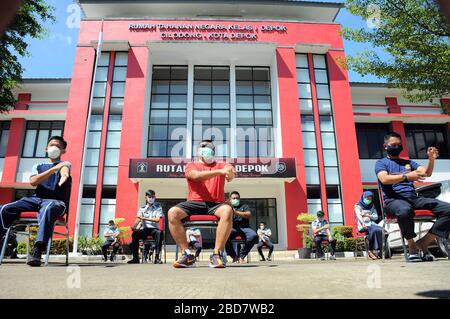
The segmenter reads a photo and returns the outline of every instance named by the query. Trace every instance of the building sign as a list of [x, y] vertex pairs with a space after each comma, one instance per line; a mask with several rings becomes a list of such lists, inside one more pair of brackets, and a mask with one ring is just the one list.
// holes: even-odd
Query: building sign
[[[291, 178], [296, 177], [295, 158], [264, 158], [258, 159], [239, 158], [225, 160], [233, 165], [237, 173], [237, 176], [241, 178]], [[148, 158], [144, 159], [130, 159], [129, 178], [137, 179], [150, 178], [185, 178], [184, 172], [186, 164], [191, 160], [183, 159], [161, 158]]]
[[259, 33], [287, 33], [287, 26], [281, 25], [254, 25], [248, 24], [244, 25], [236, 24], [189, 24], [157, 24], [137, 23], [139, 24], [130, 23], [128, 26], [129, 30], [135, 32], [159, 32], [162, 40], [209, 40], [232, 41], [257, 41]]

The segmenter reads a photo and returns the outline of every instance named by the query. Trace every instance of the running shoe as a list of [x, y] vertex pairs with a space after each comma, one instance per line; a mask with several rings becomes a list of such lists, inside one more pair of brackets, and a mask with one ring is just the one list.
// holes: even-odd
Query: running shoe
[[421, 257], [417, 254], [409, 254], [408, 257], [408, 262], [421, 262], [423, 261]]
[[424, 252], [421, 259], [423, 260], [421, 261], [429, 262], [434, 261], [434, 256], [429, 252]]
[[209, 267], [214, 268], [225, 268], [226, 266], [220, 253], [217, 249], [215, 249], [213, 254], [211, 254], [210, 258], [210, 262]]
[[181, 257], [181, 258], [174, 262], [173, 265], [174, 268], [189, 268], [194, 266], [195, 264], [195, 256], [192, 254], [188, 254], [185, 252], [184, 252]]

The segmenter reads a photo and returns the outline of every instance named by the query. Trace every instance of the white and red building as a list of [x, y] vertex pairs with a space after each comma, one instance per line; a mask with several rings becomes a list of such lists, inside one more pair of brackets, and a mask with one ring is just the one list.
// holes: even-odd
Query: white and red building
[[[301, 245], [296, 218], [300, 212], [323, 210], [332, 225], [354, 224], [353, 206], [365, 188], [377, 189], [373, 163], [383, 155], [382, 138], [389, 129], [399, 132], [406, 141], [403, 156], [425, 161], [425, 146], [436, 145], [442, 154], [429, 181], [450, 179], [450, 116], [444, 115], [440, 106], [449, 100], [442, 98], [418, 105], [401, 98], [401, 92], [381, 84], [349, 82], [347, 71], [338, 63], [345, 55], [339, 24], [334, 21], [343, 4], [296, 1], [109, 1], [78, 0], [86, 18], [81, 22], [72, 79], [27, 79], [17, 88], [18, 104], [10, 113], [0, 115], [0, 204], [31, 193], [29, 174], [33, 163], [45, 160], [45, 145], [50, 135], [63, 134], [69, 145], [64, 159], [72, 162], [73, 185], [69, 215], [71, 232], [84, 236], [97, 235], [110, 218], [123, 217], [131, 224], [147, 189], [154, 189], [165, 209], [187, 197], [187, 185], [171, 156], [177, 144], [184, 146], [175, 157], [191, 159], [198, 138], [211, 137], [208, 128], [217, 128], [224, 132], [232, 132], [222, 141], [216, 140], [219, 155], [245, 164], [239, 167], [241, 177], [226, 186], [227, 191], [238, 190], [254, 211], [253, 226], [264, 219], [274, 231], [274, 240], [280, 249], [295, 249]], [[251, 158], [259, 158], [259, 164], [269, 159], [279, 163], [272, 175], [261, 175], [261, 165], [247, 165]], [[239, 128], [263, 129], [269, 133], [246, 138], [237, 133]], [[249, 148], [252, 141], [264, 141], [264, 147]], [[197, 132], [195, 125], [200, 119], [204, 128]], [[178, 130], [187, 133], [180, 137], [170, 134]]]

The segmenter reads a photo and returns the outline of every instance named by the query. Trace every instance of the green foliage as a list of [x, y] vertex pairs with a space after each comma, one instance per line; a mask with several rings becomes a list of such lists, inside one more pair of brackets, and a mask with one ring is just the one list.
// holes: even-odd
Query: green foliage
[[305, 232], [303, 234], [303, 247], [306, 248], [312, 248], [313, 246], [313, 242], [312, 237]]
[[21, 82], [24, 69], [18, 60], [18, 56], [24, 57], [29, 56], [27, 40], [30, 38], [35, 38], [39, 39], [43, 38], [47, 31], [43, 26], [44, 22], [48, 21], [55, 22], [54, 9], [43, 0], [24, 0], [14, 20], [9, 26], [0, 40], [0, 114], [15, 107], [16, 100], [12, 90]]
[[313, 222], [317, 217], [315, 215], [308, 213], [301, 213], [297, 216], [297, 220], [301, 222], [309, 224]]
[[[346, 62], [339, 61], [362, 75], [372, 74], [378, 77], [383, 78], [388, 82], [388, 86], [403, 89], [403, 95], [412, 101], [421, 102], [450, 94], [450, 27], [446, 19], [441, 13], [436, 3], [430, 0], [347, 0], [346, 5], [349, 12], [366, 20], [376, 22], [376, 27], [371, 29], [365, 28], [354, 29], [350, 28], [342, 28], [342, 34], [345, 39], [363, 43], [368, 43], [373, 46], [354, 56], [348, 56]], [[387, 59], [381, 59], [375, 50], [383, 50], [391, 56]], [[444, 111], [449, 112], [449, 108], [444, 105]]]
[[89, 255], [97, 255], [101, 254], [101, 246], [103, 245], [104, 241], [100, 236], [97, 236], [93, 238], [84, 237], [80, 237], [78, 243], [78, 248], [81, 253]]
[[335, 226], [332, 231], [332, 235], [336, 238], [337, 235], [341, 235], [342, 237], [349, 238], [353, 236], [353, 227], [351, 226]]

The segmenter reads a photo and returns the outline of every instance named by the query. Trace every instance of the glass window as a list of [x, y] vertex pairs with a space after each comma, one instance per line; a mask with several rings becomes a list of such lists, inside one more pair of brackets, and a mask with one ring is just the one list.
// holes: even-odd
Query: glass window
[[302, 83], [310, 83], [309, 69], [297, 69], [297, 82]]
[[385, 123], [356, 123], [356, 130], [358, 145], [359, 157], [362, 159], [379, 159], [384, 157], [384, 136], [390, 131], [389, 124]]
[[313, 58], [314, 68], [318, 68], [325, 69], [327, 68], [326, 64], [325, 55], [313, 55]]
[[0, 121], [0, 158], [6, 157], [5, 156], [7, 148], [9, 135], [10, 123], [9, 121]]
[[306, 148], [316, 148], [316, 136], [314, 132], [302, 132], [303, 147]]
[[411, 158], [416, 159], [427, 159], [427, 149], [432, 146], [437, 148], [439, 151], [439, 158], [444, 159], [450, 159], [450, 154], [449, 131], [446, 124], [442, 125], [438, 124], [405, 124], [405, 130], [410, 159]]
[[336, 150], [328, 150], [324, 149], [323, 151], [324, 161], [324, 165], [327, 166], [336, 166], [337, 168], [338, 164]]
[[304, 153], [305, 166], [318, 166], [317, 153], [317, 151], [315, 150], [306, 149], [305, 148]]
[[312, 115], [313, 113], [313, 106], [312, 99], [299, 99], [300, 110], [301, 114], [307, 114]]
[[301, 67], [308, 68], [308, 58], [306, 54], [295, 54], [296, 62], [297, 67]]
[[338, 185], [339, 183], [339, 175], [338, 168], [336, 167], [325, 167], [325, 176], [326, 184], [331, 184]]
[[319, 171], [317, 167], [305, 167], [306, 181], [307, 184], [320, 184], [319, 175]]
[[44, 158], [47, 156], [45, 150], [49, 139], [53, 134], [51, 133], [60, 133], [57, 135], [63, 135], [64, 121], [27, 121], [26, 128], [25, 136], [25, 140], [22, 152], [22, 157], [27, 158]]

